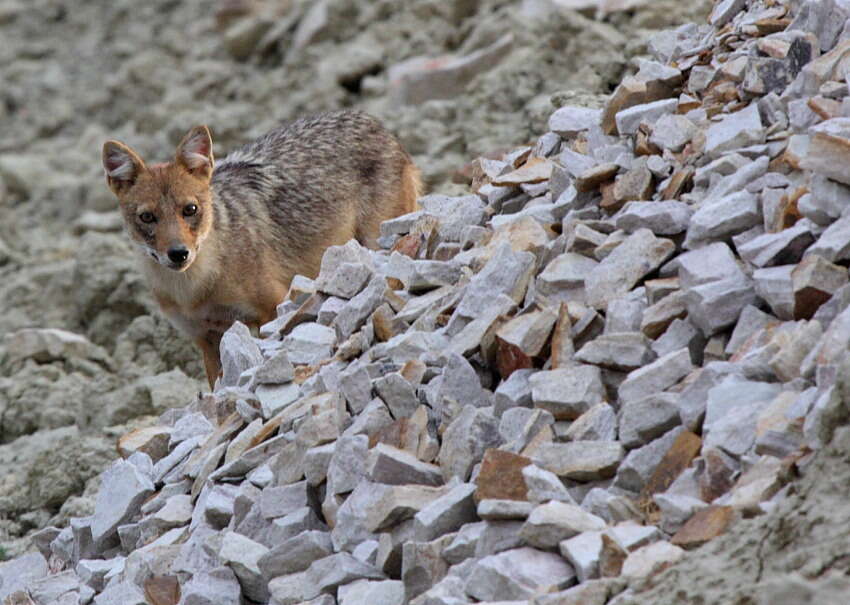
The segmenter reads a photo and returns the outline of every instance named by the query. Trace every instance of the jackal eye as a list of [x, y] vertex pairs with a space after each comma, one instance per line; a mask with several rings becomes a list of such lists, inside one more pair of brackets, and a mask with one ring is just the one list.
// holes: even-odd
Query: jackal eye
[[151, 223], [155, 222], [156, 218], [153, 213], [148, 211], [144, 211], [139, 215], [139, 219], [144, 223]]
[[183, 215], [187, 217], [192, 216], [196, 214], [198, 210], [197, 204], [187, 204], [182, 211]]

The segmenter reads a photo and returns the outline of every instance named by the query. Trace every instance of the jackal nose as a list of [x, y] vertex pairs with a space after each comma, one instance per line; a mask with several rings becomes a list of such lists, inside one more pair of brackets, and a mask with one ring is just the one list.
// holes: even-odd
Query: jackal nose
[[170, 261], [176, 264], [183, 264], [188, 258], [189, 254], [189, 250], [184, 247], [173, 247], [168, 250], [167, 254]]

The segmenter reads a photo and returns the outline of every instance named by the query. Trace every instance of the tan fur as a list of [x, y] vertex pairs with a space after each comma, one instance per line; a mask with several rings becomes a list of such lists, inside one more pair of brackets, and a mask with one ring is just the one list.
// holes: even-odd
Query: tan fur
[[[109, 186], [118, 197], [128, 234], [138, 244], [143, 260], [143, 271], [164, 314], [196, 342], [203, 354], [206, 372], [211, 388], [220, 372], [219, 347], [221, 336], [236, 319], [254, 329], [274, 319], [276, 306], [283, 300], [294, 275], [317, 276], [325, 248], [354, 239], [374, 248], [381, 222], [414, 210], [421, 187], [418, 171], [394, 139], [374, 119], [356, 112], [335, 112], [276, 131], [237, 151], [214, 169], [211, 135], [206, 127], [196, 127], [187, 134], [169, 163], [146, 166], [140, 157], [124, 144], [110, 140], [104, 145], [103, 160]], [[169, 260], [169, 250], [184, 245], [189, 255], [186, 265], [177, 267]], [[153, 213], [156, 222], [144, 223], [142, 214]], [[195, 204], [198, 213], [186, 217], [187, 206]], [[338, 144], [328, 138], [331, 130], [340, 140]], [[339, 157], [339, 166], [328, 162]], [[318, 181], [323, 187], [311, 187]]]
[[392, 191], [388, 197], [388, 204], [370, 217], [360, 221], [356, 228], [354, 236], [363, 244], [373, 249], [377, 247], [376, 241], [380, 234], [380, 224], [395, 217], [412, 212], [417, 208], [417, 200], [421, 195], [422, 187], [419, 170], [411, 163], [406, 163], [402, 170], [402, 175], [397, 188]]

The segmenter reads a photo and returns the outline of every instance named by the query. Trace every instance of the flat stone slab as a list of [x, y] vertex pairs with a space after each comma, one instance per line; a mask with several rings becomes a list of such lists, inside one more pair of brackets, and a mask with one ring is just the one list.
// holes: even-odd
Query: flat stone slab
[[578, 481], [591, 481], [609, 478], [614, 475], [625, 453], [622, 445], [616, 442], [604, 441], [576, 441], [568, 443], [544, 443], [539, 446], [532, 457], [535, 463], [563, 478]]
[[557, 547], [559, 543], [584, 532], [599, 531], [606, 528], [606, 523], [603, 519], [585, 511], [579, 506], [565, 502], [554, 501], [542, 504], [533, 510], [520, 531], [520, 536], [531, 546], [543, 549], [552, 549]]
[[470, 596], [481, 601], [523, 600], [537, 595], [556, 591], [571, 584], [575, 578], [575, 574], [571, 567], [557, 554], [545, 552], [531, 548], [523, 547], [483, 558], [476, 563], [465, 584], [465, 592]]
[[649, 229], [639, 229], [624, 240], [588, 275], [585, 281], [588, 304], [598, 309], [605, 309], [609, 302], [627, 293], [639, 283], [641, 279], [656, 269], [674, 253], [675, 247], [672, 241], [656, 237]]
[[600, 369], [592, 365], [575, 365], [560, 369], [538, 372], [529, 377], [528, 382], [531, 388], [531, 398], [534, 406], [549, 412], [558, 420], [575, 420], [594, 405], [604, 400], [605, 396]]

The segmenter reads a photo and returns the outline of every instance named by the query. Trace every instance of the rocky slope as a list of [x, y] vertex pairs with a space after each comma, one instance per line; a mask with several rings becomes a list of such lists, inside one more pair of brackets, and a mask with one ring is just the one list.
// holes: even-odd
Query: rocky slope
[[[280, 0], [208, 3], [161, 0], [143, 4], [106, 1], [80, 3], [0, 1], [0, 70], [4, 84], [0, 93], [0, 296], [0, 333], [14, 339], [0, 342], [0, 466], [7, 469], [0, 492], [0, 543], [12, 554], [28, 546], [27, 532], [91, 512], [98, 474], [113, 456], [117, 436], [188, 400], [204, 386], [197, 352], [160, 317], [138, 274], [111, 195], [103, 183], [99, 148], [107, 137], [121, 138], [152, 157], [167, 158], [189, 125], [208, 122], [214, 132], [217, 156], [288, 118], [328, 108], [359, 105], [380, 116], [401, 135], [434, 188], [450, 189], [452, 179], [478, 153], [496, 153], [543, 130], [553, 94], [597, 105], [631, 66], [630, 56], [645, 52], [646, 32], [705, 12], [704, 4], [684, 9], [674, 0], [640, 4], [640, 11], [614, 12], [597, 22], [592, 9], [576, 12], [557, 9], [547, 2], [466, 1], [449, 8], [444, 2], [356, 2], [351, 0], [315, 3]], [[507, 35], [512, 39], [454, 76], [455, 86], [440, 99], [400, 99], [392, 94], [392, 70], [414, 58], [455, 56], [461, 62]], [[55, 354], [17, 353], [7, 344], [29, 336], [13, 334], [22, 328], [59, 328], [84, 337], [101, 348], [62, 343], [66, 335], [53, 334]]]
[[[598, 22], [591, 8], [578, 12], [557, 9], [549, 2], [464, 1], [451, 8], [445, 2], [319, 2], [307, 18], [311, 2], [279, 0], [210, 3], [161, 1], [143, 3], [101, 1], [70, 4], [52, 0], [0, 1], [0, 75], [0, 215], [0, 467], [5, 469], [0, 491], [0, 544], [11, 554], [27, 548], [32, 530], [91, 513], [98, 474], [115, 455], [114, 440], [129, 429], [153, 422], [167, 408], [183, 405], [205, 386], [197, 352], [159, 316], [137, 272], [111, 193], [104, 185], [99, 156], [103, 139], [120, 138], [153, 157], [168, 158], [180, 136], [194, 123], [208, 123], [213, 131], [218, 155], [289, 118], [326, 108], [361, 106], [378, 115], [403, 137], [433, 188], [446, 191], [465, 179], [463, 167], [481, 152], [494, 154], [542, 133], [552, 105], [570, 99], [597, 106], [625, 72], [635, 70], [630, 57], [644, 53], [647, 31], [705, 15], [705, 3], [686, 8], [672, 0], [633, 3], [638, 9], [609, 12]], [[444, 99], [400, 99], [393, 83], [405, 62], [452, 55], [466, 68], [452, 72], [455, 83]], [[15, 333], [23, 328], [57, 328], [74, 334]]]
[[[450, 604], [474, 602], [526, 603], [845, 602], [847, 593], [844, 491], [847, 441], [850, 228], [845, 217], [849, 191], [846, 60], [850, 44], [850, 6], [830, 0], [771, 2], [724, 0], [715, 5], [707, 23], [650, 35], [647, 58], [603, 100], [560, 94], [541, 118], [534, 98], [524, 104], [530, 131], [545, 123], [528, 144], [452, 172], [433, 148], [423, 163], [432, 181], [472, 179], [460, 196], [426, 195], [418, 212], [384, 223], [381, 252], [368, 251], [352, 243], [329, 250], [317, 280], [299, 279], [258, 339], [237, 323], [222, 341], [224, 374], [213, 393], [193, 398], [195, 385], [180, 372], [149, 377], [131, 355], [136, 319], [123, 331], [129, 370], [118, 368], [119, 352], [66, 331], [21, 329], [6, 336], [4, 363], [19, 372], [50, 371], [89, 388], [103, 374], [117, 381], [97, 393], [112, 417], [129, 418], [136, 406], [168, 410], [154, 423], [134, 431], [70, 411], [46, 452], [67, 465], [61, 478], [72, 484], [109, 456], [102, 449], [77, 463], [54, 448], [59, 437], [72, 447], [98, 423], [117, 434], [120, 456], [75, 505], [62, 505], [71, 525], [36, 532], [36, 552], [0, 566], [0, 595], [20, 603], [383, 603]], [[523, 25], [512, 36], [492, 35], [437, 61], [397, 64], [382, 81], [373, 63], [357, 57], [361, 78], [333, 76], [351, 94], [385, 91], [373, 112], [411, 102], [462, 117], [465, 100], [425, 99], [475, 70], [480, 81], [508, 83]], [[340, 5], [286, 22], [286, 13], [218, 14], [226, 51], [245, 60], [294, 62], [314, 44], [330, 43], [319, 24], [355, 18]], [[517, 7], [479, 6], [478, 24], [487, 13], [541, 19], [538, 40], [562, 19], [583, 19], [529, 2]], [[38, 495], [57, 483], [33, 467], [27, 487]], [[127, 321], [118, 305], [96, 316], [103, 329]], [[133, 284], [102, 286], [98, 302]], [[287, 44], [268, 44], [277, 30], [292, 32]], [[599, 35], [600, 26], [582, 20], [582, 34]], [[26, 439], [7, 446], [20, 456]], [[85, 254], [73, 268], [85, 276]], [[609, 77], [596, 65], [597, 85]]]

